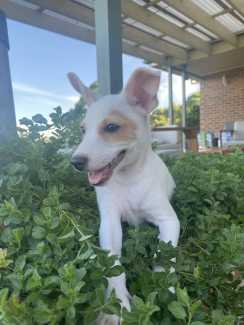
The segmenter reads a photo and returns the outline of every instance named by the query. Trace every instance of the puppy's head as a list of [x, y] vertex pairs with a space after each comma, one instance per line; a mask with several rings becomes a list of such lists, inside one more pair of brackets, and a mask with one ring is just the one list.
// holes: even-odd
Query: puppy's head
[[120, 170], [136, 162], [143, 150], [150, 142], [150, 133], [148, 121], [149, 114], [157, 104], [157, 93], [160, 81], [160, 73], [152, 70], [142, 68], [136, 70], [132, 75], [124, 89], [119, 95], [108, 95], [97, 100], [91, 90], [83, 85], [79, 78], [73, 73], [68, 74], [69, 79], [74, 88], [82, 95], [88, 107], [86, 116], [81, 125], [81, 130], [83, 135], [82, 141], [72, 156], [72, 163], [78, 169], [87, 169], [89, 181], [94, 186], [102, 185], [108, 181], [116, 171]]

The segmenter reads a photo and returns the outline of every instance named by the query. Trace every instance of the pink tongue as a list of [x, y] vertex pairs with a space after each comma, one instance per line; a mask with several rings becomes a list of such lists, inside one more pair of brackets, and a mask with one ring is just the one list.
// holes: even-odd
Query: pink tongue
[[88, 173], [88, 178], [91, 185], [95, 185], [101, 183], [102, 183], [108, 179], [112, 174], [112, 169], [108, 168], [105, 168], [99, 171], [93, 171]]

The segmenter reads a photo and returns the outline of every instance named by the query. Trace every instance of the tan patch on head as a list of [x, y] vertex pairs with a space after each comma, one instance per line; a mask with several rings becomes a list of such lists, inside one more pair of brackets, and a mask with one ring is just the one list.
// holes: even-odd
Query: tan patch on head
[[[135, 122], [130, 119], [123, 114], [117, 111], [112, 111], [108, 117], [104, 119], [100, 125], [98, 131], [99, 133], [105, 141], [111, 143], [126, 142], [134, 140], [136, 137], [136, 126]], [[105, 127], [110, 123], [119, 125], [120, 126], [119, 130], [113, 133], [106, 132]]]

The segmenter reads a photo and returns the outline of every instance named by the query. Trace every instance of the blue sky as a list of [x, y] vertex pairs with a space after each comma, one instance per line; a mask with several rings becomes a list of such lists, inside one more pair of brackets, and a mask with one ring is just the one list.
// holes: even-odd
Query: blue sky
[[[8, 21], [8, 28], [10, 44], [10, 48], [9, 55], [17, 119], [24, 116], [30, 117], [37, 113], [41, 113], [46, 116], [50, 113], [55, 106], [61, 105], [65, 111], [73, 107], [77, 95], [68, 82], [66, 78], [67, 72], [73, 71], [78, 74], [85, 84], [89, 85], [97, 79], [96, 62], [96, 49], [94, 45], [74, 40], [63, 36], [9, 20]], [[143, 65], [143, 60], [124, 55], [123, 58], [123, 67], [124, 81], [126, 81], [135, 68]], [[165, 72], [162, 77], [162, 84], [160, 97], [163, 105], [167, 105], [167, 76]], [[174, 79], [174, 94], [176, 101], [180, 101], [181, 95], [180, 82], [180, 78], [175, 76]], [[192, 93], [197, 87], [190, 84], [187, 88], [188, 93]]]

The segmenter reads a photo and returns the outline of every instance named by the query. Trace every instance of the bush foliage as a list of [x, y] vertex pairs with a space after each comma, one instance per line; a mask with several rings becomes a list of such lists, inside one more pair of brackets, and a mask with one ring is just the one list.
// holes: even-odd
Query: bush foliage
[[[79, 136], [77, 119], [83, 112], [81, 103], [72, 112], [64, 115], [59, 107], [51, 116], [52, 124], [40, 116], [21, 120], [26, 127], [21, 130], [21, 137], [13, 143], [0, 147], [0, 324], [6, 325], [53, 324], [93, 324], [100, 312], [120, 314], [119, 303], [113, 293], [109, 299], [105, 300], [104, 293], [107, 277], [119, 274], [123, 271], [122, 267], [114, 266], [115, 257], [110, 256], [98, 247], [98, 235], [99, 219], [94, 191], [87, 183], [86, 174], [77, 174], [70, 165], [68, 156], [59, 151], [66, 146], [77, 143]], [[242, 324], [244, 320], [244, 289], [241, 285], [244, 272], [244, 155], [238, 152], [226, 156], [221, 154], [201, 155], [186, 154], [176, 159], [165, 159], [177, 183], [177, 189], [172, 201], [182, 225], [180, 244], [176, 250], [169, 244], [157, 243], [157, 229], [148, 225], [138, 227], [124, 226], [124, 238], [122, 264], [126, 271], [128, 287], [132, 297], [132, 312], [123, 311], [123, 324], [160, 325], [180, 324], [195, 325], [212, 324], [221, 325]], [[154, 263], [163, 265], [166, 272], [156, 273], [152, 272]], [[176, 256], [177, 260], [175, 265], [176, 273], [170, 273], [171, 259]], [[168, 289], [171, 285], [176, 288], [176, 294], [171, 293]], [[48, 129], [48, 139], [40, 134]]]

